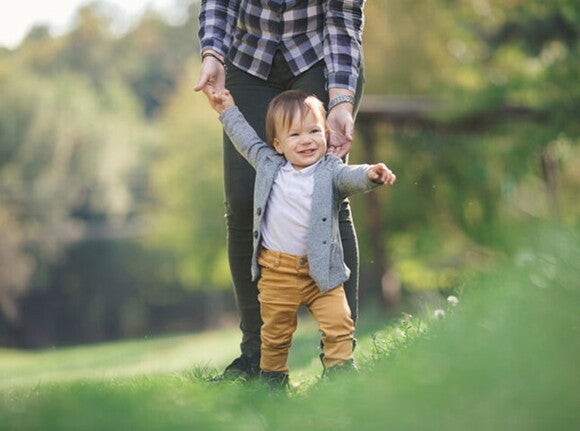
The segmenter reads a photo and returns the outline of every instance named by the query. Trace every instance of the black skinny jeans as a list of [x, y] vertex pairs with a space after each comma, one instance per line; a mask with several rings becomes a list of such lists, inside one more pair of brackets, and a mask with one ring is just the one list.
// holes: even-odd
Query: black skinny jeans
[[[255, 171], [237, 151], [224, 132], [223, 145], [223, 158], [228, 258], [235, 291], [238, 310], [240, 314], [240, 328], [242, 332], [241, 352], [248, 354], [260, 352], [260, 330], [262, 323], [258, 298], [257, 282], [251, 280], [252, 235], [253, 211], [253, 195]], [[243, 71], [228, 63], [226, 79], [226, 87], [232, 94], [239, 109], [261, 138], [265, 140], [265, 116], [268, 104], [276, 96], [285, 90], [300, 89], [310, 94], [314, 94], [326, 105], [328, 101], [323, 60], [299, 76], [293, 76], [283, 56], [278, 52], [275, 56], [269, 80], [265, 81]], [[345, 263], [351, 270], [351, 276], [344, 286], [353, 319], [356, 323], [358, 308], [358, 269], [359, 265], [358, 244], [348, 201], [344, 201], [339, 216], [341, 237], [345, 256]], [[356, 110], [361, 97], [364, 78], [362, 71], [358, 82]]]

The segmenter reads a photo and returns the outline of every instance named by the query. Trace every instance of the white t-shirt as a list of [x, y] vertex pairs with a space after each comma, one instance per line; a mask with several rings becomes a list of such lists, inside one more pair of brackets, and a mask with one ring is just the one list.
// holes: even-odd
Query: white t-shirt
[[262, 245], [267, 249], [295, 255], [307, 255], [307, 238], [310, 220], [314, 182], [314, 173], [320, 162], [297, 171], [288, 161], [279, 171], [270, 193], [262, 226]]

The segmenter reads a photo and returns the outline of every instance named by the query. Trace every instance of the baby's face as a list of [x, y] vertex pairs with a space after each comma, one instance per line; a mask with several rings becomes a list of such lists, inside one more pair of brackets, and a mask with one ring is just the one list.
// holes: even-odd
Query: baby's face
[[299, 170], [312, 165], [318, 161], [325, 155], [327, 150], [326, 131], [324, 119], [319, 115], [315, 114], [309, 110], [303, 118], [300, 114], [295, 116], [295, 121], [291, 124], [289, 128], [279, 127], [279, 132], [273, 143], [275, 148], [278, 153], [283, 154], [288, 161], [292, 164], [294, 168]]

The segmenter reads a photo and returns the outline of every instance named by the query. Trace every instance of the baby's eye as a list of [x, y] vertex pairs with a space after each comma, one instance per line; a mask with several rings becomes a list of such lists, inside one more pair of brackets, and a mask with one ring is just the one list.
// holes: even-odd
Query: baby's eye
[[320, 129], [316, 128], [314, 129], [313, 129], [309, 132], [312, 134], [320, 133]]
[[294, 132], [295, 133], [292, 133], [288, 136], [293, 137], [299, 136], [298, 135], [298, 133]]

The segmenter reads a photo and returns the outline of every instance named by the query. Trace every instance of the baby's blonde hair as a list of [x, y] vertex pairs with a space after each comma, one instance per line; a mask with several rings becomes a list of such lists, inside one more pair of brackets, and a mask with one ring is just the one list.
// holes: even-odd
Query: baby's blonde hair
[[304, 119], [308, 112], [312, 112], [315, 116], [319, 115], [326, 128], [326, 111], [322, 102], [315, 96], [307, 93], [301, 90], [287, 90], [274, 98], [269, 104], [266, 116], [266, 140], [269, 145], [273, 146], [274, 139], [278, 136], [278, 125], [288, 129], [296, 118], [297, 114], [300, 115], [300, 119]]

